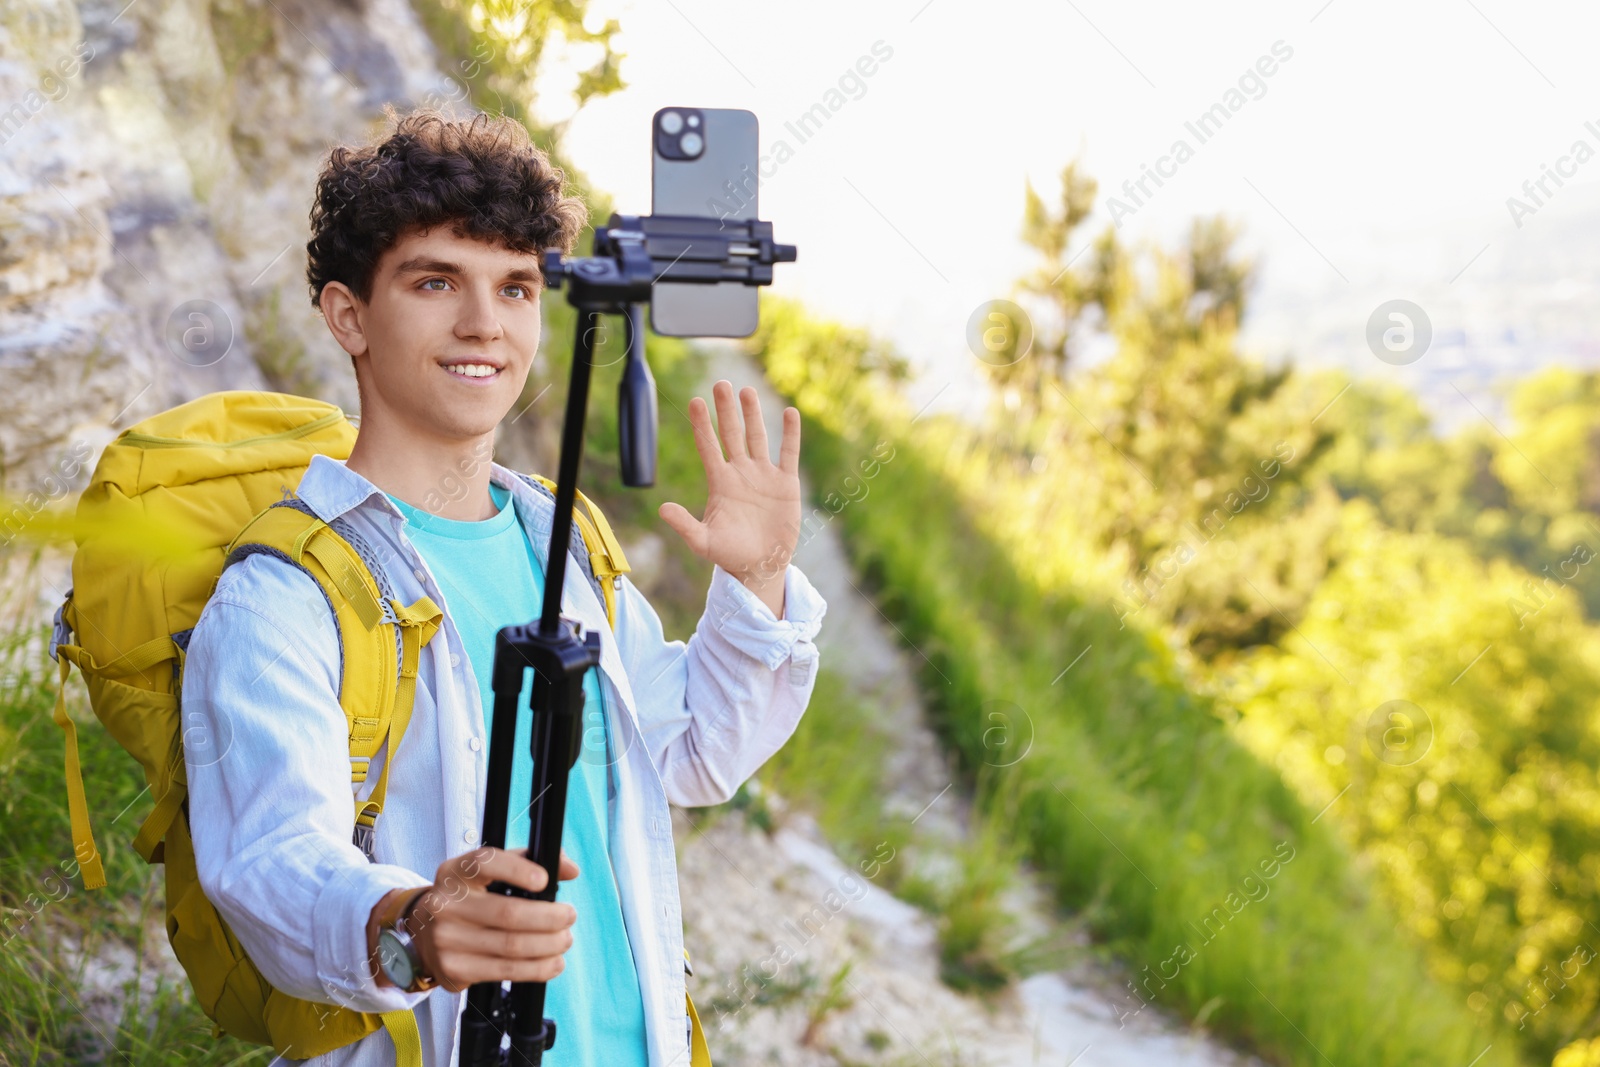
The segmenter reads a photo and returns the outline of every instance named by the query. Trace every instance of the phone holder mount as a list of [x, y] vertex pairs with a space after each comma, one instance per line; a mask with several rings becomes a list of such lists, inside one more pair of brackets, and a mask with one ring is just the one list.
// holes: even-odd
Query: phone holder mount
[[[676, 216], [613, 216], [594, 236], [592, 256], [573, 258], [547, 251], [542, 267], [550, 289], [566, 288], [568, 301], [578, 311], [541, 615], [537, 623], [504, 627], [498, 633], [491, 681], [494, 701], [482, 835], [483, 845], [505, 847], [519, 697], [526, 667], [536, 672], [529, 703], [534, 771], [528, 804], [530, 828], [527, 856], [551, 875], [544, 889], [536, 892], [496, 881], [487, 890], [528, 899], [554, 901], [570, 772], [579, 752], [584, 696], [582, 679], [600, 660], [600, 635], [560, 612], [587, 409], [595, 339], [601, 314], [621, 314], [626, 320], [626, 364], [619, 388], [619, 430], [623, 483], [632, 488], [655, 484], [658, 414], [655, 384], [645, 358], [644, 308], [656, 283], [770, 285], [774, 263], [796, 261], [796, 247], [773, 242], [771, 222]], [[556, 1040], [556, 1022], [543, 1016], [547, 983], [487, 981], [470, 986], [461, 1022], [459, 1067], [537, 1067]]]

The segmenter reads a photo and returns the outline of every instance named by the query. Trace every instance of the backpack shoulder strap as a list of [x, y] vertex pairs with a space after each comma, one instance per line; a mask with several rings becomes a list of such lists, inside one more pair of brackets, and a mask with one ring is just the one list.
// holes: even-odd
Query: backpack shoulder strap
[[442, 625], [443, 612], [427, 595], [408, 606], [395, 599], [377, 560], [361, 553], [350, 530], [343, 533], [317, 516], [302, 501], [292, 498], [273, 504], [257, 515], [230, 544], [224, 568], [256, 552], [267, 552], [302, 569], [317, 582], [334, 614], [340, 647], [340, 702], [346, 716], [352, 786], [365, 782], [371, 760], [387, 737], [390, 753], [370, 798], [357, 804], [355, 840], [370, 856], [375, 823], [386, 796], [388, 773], [412, 713], [421, 651]]
[[[598, 587], [606, 612], [608, 622], [615, 630], [616, 594], [620, 587], [620, 576], [631, 570], [619, 541], [599, 508], [579, 490], [575, 493], [574, 520], [586, 549], [590, 575]], [[556, 491], [556, 482], [541, 475], [534, 474], [527, 476], [545, 489], [553, 499]]]

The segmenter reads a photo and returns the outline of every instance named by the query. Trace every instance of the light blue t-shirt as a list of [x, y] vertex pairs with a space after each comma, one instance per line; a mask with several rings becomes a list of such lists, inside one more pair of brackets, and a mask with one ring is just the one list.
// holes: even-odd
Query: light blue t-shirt
[[[609, 856], [608, 807], [609, 732], [596, 667], [586, 673], [582, 749], [572, 768], [563, 831], [563, 848], [581, 869], [578, 879], [562, 883], [557, 896], [576, 908], [572, 947], [565, 954], [565, 969], [547, 987], [545, 1013], [557, 1022], [557, 1042], [544, 1061], [555, 1067], [645, 1067], [648, 1059], [642, 996]], [[490, 493], [498, 514], [483, 521], [442, 519], [388, 495], [409, 521], [405, 533], [426, 561], [439, 584], [449, 612], [463, 640], [480, 691], [487, 734], [492, 735], [494, 704], [492, 665], [497, 633], [503, 626], [537, 621], [543, 604], [543, 569], [517, 517], [509, 491], [491, 483]], [[516, 734], [506, 848], [527, 849], [533, 764], [530, 748], [531, 716], [525, 712], [531, 691], [532, 671], [528, 669], [517, 706], [520, 710]]]

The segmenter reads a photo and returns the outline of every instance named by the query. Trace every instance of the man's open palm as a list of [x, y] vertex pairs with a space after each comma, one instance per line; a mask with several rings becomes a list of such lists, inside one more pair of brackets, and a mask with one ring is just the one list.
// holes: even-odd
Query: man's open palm
[[794, 406], [785, 408], [778, 464], [772, 463], [758, 395], [752, 386], [741, 389], [736, 403], [732, 383], [724, 379], [713, 384], [713, 396], [717, 409], [717, 431], [712, 428], [708, 406], [698, 395], [690, 400], [688, 413], [707, 478], [707, 500], [703, 518], [697, 520], [684, 506], [670, 501], [661, 505], [659, 515], [698, 556], [718, 565], [753, 588], [781, 578], [797, 545], [802, 501], [799, 482], [800, 414]]

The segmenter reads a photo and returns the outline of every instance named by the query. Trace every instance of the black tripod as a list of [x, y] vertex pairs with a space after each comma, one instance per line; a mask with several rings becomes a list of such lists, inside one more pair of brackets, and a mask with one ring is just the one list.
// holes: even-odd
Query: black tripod
[[[500, 882], [490, 883], [489, 892], [554, 901], [570, 770], [578, 754], [584, 698], [583, 677], [600, 659], [600, 635], [559, 614], [582, 448], [595, 334], [601, 314], [622, 314], [626, 321], [626, 365], [619, 391], [619, 427], [623, 484], [634, 488], [655, 484], [657, 403], [654, 380], [645, 359], [644, 309], [656, 281], [770, 285], [774, 263], [795, 261], [796, 247], [774, 244], [769, 222], [670, 216], [613, 216], [595, 236], [592, 256], [567, 260], [558, 252], [546, 253], [544, 271], [551, 289], [567, 284], [568, 302], [578, 311], [541, 618], [536, 624], [506, 627], [498, 632], [492, 676], [494, 703], [482, 837], [486, 846], [505, 847], [518, 707], [525, 667], [536, 671], [529, 704], [533, 763], [528, 856], [551, 875], [544, 890], [535, 893]], [[554, 1021], [543, 1016], [546, 982], [488, 982], [470, 987], [462, 1022], [459, 1067], [537, 1067], [556, 1038]]]

